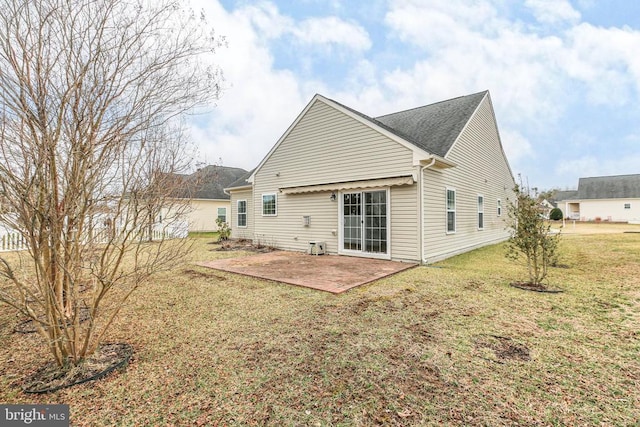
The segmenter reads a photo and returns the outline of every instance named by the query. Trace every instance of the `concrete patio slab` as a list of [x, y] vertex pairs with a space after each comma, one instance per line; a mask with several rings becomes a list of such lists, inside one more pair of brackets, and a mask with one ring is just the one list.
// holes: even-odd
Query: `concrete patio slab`
[[311, 288], [338, 294], [360, 285], [415, 267], [417, 264], [366, 258], [331, 255], [325, 255], [315, 256], [302, 253], [285, 251], [276, 251], [268, 253], [218, 260], [199, 262], [198, 265], [219, 270]]

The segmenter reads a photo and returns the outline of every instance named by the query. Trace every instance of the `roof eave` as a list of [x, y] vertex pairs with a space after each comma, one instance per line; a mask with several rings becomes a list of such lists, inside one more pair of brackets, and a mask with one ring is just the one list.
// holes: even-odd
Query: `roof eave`
[[252, 185], [243, 185], [245, 186], [240, 186], [225, 188], [223, 190], [225, 193], [230, 195], [229, 191], [239, 191], [248, 189], [252, 189]]
[[433, 167], [437, 169], [445, 169], [455, 167], [457, 166], [457, 163], [434, 154], [427, 154], [426, 156], [422, 153], [418, 153], [414, 151], [413, 164], [415, 166], [429, 166]]

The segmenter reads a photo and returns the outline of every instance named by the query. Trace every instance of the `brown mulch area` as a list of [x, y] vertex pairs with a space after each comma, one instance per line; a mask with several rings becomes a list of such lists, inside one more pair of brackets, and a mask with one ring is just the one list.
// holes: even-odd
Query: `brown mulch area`
[[102, 378], [117, 369], [127, 365], [133, 354], [133, 349], [129, 344], [123, 343], [102, 344], [94, 354], [83, 361], [79, 365], [68, 368], [62, 368], [53, 362], [47, 364], [26, 378], [22, 386], [24, 393], [40, 394], [47, 393]]
[[561, 289], [548, 288], [547, 286], [540, 284], [535, 284], [527, 282], [514, 282], [509, 285], [513, 287], [524, 290], [537, 292], [544, 293], [560, 293], [565, 292]]
[[498, 363], [503, 364], [505, 360], [530, 361], [531, 359], [529, 348], [523, 344], [515, 342], [512, 338], [496, 335], [484, 335], [476, 339], [475, 345], [477, 349], [487, 349], [492, 351], [495, 355], [495, 359], [483, 358], [487, 360]]
[[246, 251], [260, 253], [266, 253], [278, 250], [274, 247], [258, 243], [254, 243], [250, 240], [242, 239], [237, 240], [228, 240], [220, 242], [215, 242], [220, 244], [220, 247], [212, 250], [217, 251]]

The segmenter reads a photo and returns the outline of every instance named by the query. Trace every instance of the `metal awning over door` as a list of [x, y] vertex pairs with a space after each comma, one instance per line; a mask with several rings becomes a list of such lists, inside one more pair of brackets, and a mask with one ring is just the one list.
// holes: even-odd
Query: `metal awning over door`
[[331, 191], [340, 191], [358, 189], [379, 188], [406, 185], [411, 185], [415, 183], [415, 181], [412, 175], [395, 177], [367, 180], [342, 182], [313, 185], [290, 187], [284, 187], [279, 189], [282, 194], [296, 194]]

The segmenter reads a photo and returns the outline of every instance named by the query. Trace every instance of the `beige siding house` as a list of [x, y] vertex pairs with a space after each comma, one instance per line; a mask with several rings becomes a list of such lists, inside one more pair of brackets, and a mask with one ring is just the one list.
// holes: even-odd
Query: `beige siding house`
[[231, 202], [229, 194], [224, 192], [225, 187], [236, 181], [247, 173], [245, 169], [214, 165], [209, 165], [189, 175], [180, 175], [182, 184], [177, 195], [189, 199], [189, 205], [184, 214], [190, 232], [209, 232], [219, 230], [215, 219], [219, 218], [228, 223], [231, 212]]
[[570, 191], [559, 191], [554, 196], [556, 206], [561, 209], [565, 218], [586, 221], [640, 222], [640, 174], [630, 175], [607, 176], [579, 178], [578, 190]]
[[246, 176], [225, 190], [231, 194], [231, 215], [232, 237], [253, 239], [282, 249], [308, 251], [312, 243], [323, 242], [327, 253], [427, 263], [508, 238], [504, 223], [506, 216], [505, 207], [514, 187], [514, 180], [502, 148], [489, 93], [485, 91], [393, 114], [372, 118], [318, 94], [314, 97], [258, 166]]

